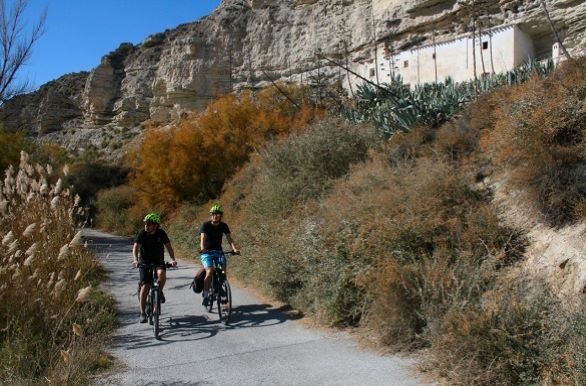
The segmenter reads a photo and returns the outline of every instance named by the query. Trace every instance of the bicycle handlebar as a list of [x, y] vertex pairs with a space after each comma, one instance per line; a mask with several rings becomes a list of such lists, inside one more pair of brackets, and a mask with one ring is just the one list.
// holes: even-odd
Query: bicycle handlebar
[[164, 264], [150, 263], [140, 263], [135, 267], [138, 268], [150, 268], [157, 267], [163, 265], [167, 268], [172, 268], [173, 266], [173, 264], [168, 262], [164, 262]]
[[[221, 252], [225, 254], [235, 255], [239, 255], [242, 253], [238, 252], [230, 251], [225, 251], [221, 250], [223, 251], [219, 251], [217, 252]], [[216, 250], [200, 250], [199, 253], [201, 254], [214, 251]]]

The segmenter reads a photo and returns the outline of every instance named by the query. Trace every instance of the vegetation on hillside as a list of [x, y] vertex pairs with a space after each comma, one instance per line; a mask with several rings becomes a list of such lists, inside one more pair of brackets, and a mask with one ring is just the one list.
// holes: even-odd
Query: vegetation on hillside
[[[452, 384], [583, 384], [586, 380], [586, 321], [580, 309], [564, 304], [542, 281], [536, 286], [530, 277], [515, 277], [513, 268], [522, 262], [528, 241], [524, 230], [504, 225], [492, 200], [492, 181], [509, 170], [511, 177], [505, 182], [531, 193], [529, 202], [549, 224], [560, 226], [582, 218], [584, 197], [584, 134], [585, 67], [563, 67], [548, 77], [535, 76], [523, 85], [496, 89], [457, 113], [461, 117], [439, 126], [414, 125], [409, 132], [395, 132], [389, 142], [361, 149], [363, 131], [328, 120], [299, 137], [293, 135], [280, 145], [268, 147], [226, 184], [221, 200], [245, 250], [245, 257], [232, 260], [233, 271], [239, 278], [328, 325], [358, 326], [383, 346], [396, 349], [427, 348], [429, 367]], [[339, 174], [321, 167], [326, 160], [335, 160]], [[349, 156], [346, 144], [358, 151]]]
[[[104, 215], [99, 218], [99, 225], [110, 229], [120, 221], [111, 218], [110, 213], [119, 213], [121, 208], [128, 216], [127, 222], [131, 223], [143, 213], [155, 209], [160, 212], [170, 213], [184, 202], [204, 202], [218, 195], [225, 181], [259, 149], [267, 142], [274, 141], [303, 127], [309, 122], [324, 115], [324, 110], [310, 103], [303, 103], [305, 90], [299, 87], [269, 88], [254, 94], [246, 92], [238, 96], [232, 94], [222, 97], [210, 104], [204, 112], [180, 121], [175, 127], [162, 129], [152, 128], [148, 130], [141, 145], [132, 151], [128, 158], [132, 171], [129, 185], [133, 191], [121, 190], [134, 196], [131, 205], [122, 209], [119, 202], [109, 200], [115, 196], [106, 191], [101, 193], [98, 199], [98, 205]], [[291, 103], [292, 99], [300, 102]], [[121, 188], [115, 188], [118, 193]]]
[[6, 171], [4, 180], [0, 184], [0, 238], [2, 245], [0, 252], [0, 377], [5, 384], [87, 384], [91, 372], [109, 365], [110, 359], [102, 352], [103, 339], [115, 324], [113, 300], [97, 288], [97, 284], [104, 278], [102, 269], [81, 243], [78, 231], [79, 219], [84, 217], [77, 197], [73, 197], [51, 166], [43, 166], [31, 163], [27, 154], [23, 152], [17, 169], [11, 166]]
[[[342, 117], [327, 117], [302, 88], [290, 87], [223, 97], [202, 113], [183, 120], [175, 128], [149, 128], [141, 145], [132, 151], [129, 183], [115, 172], [97, 195], [98, 226], [126, 234], [133, 233], [145, 212], [152, 210], [164, 213], [166, 226], [183, 257], [196, 257], [197, 225], [205, 218], [210, 200], [219, 200], [226, 209], [226, 217], [244, 253], [231, 261], [232, 271], [242, 281], [330, 326], [354, 326], [378, 345], [393, 351], [426, 349], [426, 367], [450, 384], [582, 384], [586, 382], [586, 319], [578, 306], [563, 303], [545, 283], [516, 275], [530, 241], [525, 230], [505, 223], [493, 201], [496, 182], [525, 192], [526, 205], [535, 209], [543, 222], [556, 228], [584, 219], [586, 196], [585, 142], [586, 60], [565, 64], [550, 75], [545, 71], [523, 72], [522, 84], [494, 83], [477, 98], [457, 94], [458, 86], [470, 92], [470, 87], [448, 85], [422, 88], [413, 93], [396, 84], [388, 86], [406, 97], [398, 104], [377, 91], [362, 90], [361, 97]], [[85, 167], [79, 166], [70, 180], [82, 185], [94, 183]], [[35, 374], [55, 368], [55, 361], [42, 364]], [[78, 323], [67, 315], [61, 325]], [[62, 331], [62, 344], [73, 344]], [[23, 285], [34, 285], [35, 280], [25, 280]], [[16, 228], [22, 234], [27, 222]], [[20, 252], [20, 260], [29, 252]]]
[[495, 164], [502, 170], [507, 170], [510, 174], [513, 185], [529, 194], [532, 201], [549, 225], [559, 227], [585, 218], [586, 178], [586, 78], [582, 60], [582, 67], [566, 65], [551, 76], [543, 80], [535, 78], [520, 86], [507, 90], [507, 104], [502, 103], [494, 117], [494, 130], [484, 142], [484, 149], [496, 158]]

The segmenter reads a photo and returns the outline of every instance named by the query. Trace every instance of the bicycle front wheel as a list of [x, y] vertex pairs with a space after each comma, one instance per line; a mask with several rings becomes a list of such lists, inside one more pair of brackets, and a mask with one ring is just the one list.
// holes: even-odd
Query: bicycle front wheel
[[231, 289], [229, 283], [226, 278], [221, 285], [219, 293], [217, 294], [218, 304], [218, 313], [220, 321], [225, 324], [229, 324], [232, 308], [232, 302]]
[[152, 304], [153, 299], [152, 298], [150, 290], [146, 298], [145, 310], [147, 317], [148, 323], [152, 325], [153, 323], [153, 308]]
[[160, 292], [157, 290], [153, 290], [153, 299], [154, 297], [153, 303], [154, 307], [153, 308], [153, 327], [154, 335], [158, 340], [160, 330], [159, 327], [159, 322], [161, 310], [161, 305]]

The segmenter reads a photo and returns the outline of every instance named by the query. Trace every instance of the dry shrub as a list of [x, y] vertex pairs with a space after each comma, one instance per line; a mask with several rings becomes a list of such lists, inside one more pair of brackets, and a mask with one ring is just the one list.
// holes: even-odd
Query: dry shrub
[[576, 220], [576, 205], [586, 197], [586, 111], [583, 106], [586, 96], [586, 58], [577, 65], [569, 63], [544, 80], [534, 79], [527, 83], [512, 90], [509, 98], [503, 102], [496, 114], [495, 131], [485, 145], [494, 153], [500, 166], [511, 171], [512, 181], [516, 186], [529, 192], [534, 203], [551, 225], [560, 226]]
[[[454, 303], [474, 300], [482, 291], [490, 275], [466, 288], [466, 276], [484, 264], [490, 273], [513, 263], [522, 256], [523, 241], [520, 235], [499, 225], [495, 212], [486, 201], [490, 196], [470, 188], [473, 184], [468, 173], [459, 174], [455, 168], [440, 158], [401, 162], [398, 158], [389, 164], [388, 156], [371, 152], [371, 161], [348, 169], [338, 159], [357, 160], [345, 147], [343, 139], [333, 129], [310, 134], [301, 141], [293, 138], [282, 146], [273, 148], [260, 160], [240, 173], [231, 183], [235, 188], [225, 196], [238, 203], [237, 223], [244, 243], [252, 249], [253, 262], [234, 269], [249, 280], [262, 282], [268, 291], [328, 324], [345, 325], [361, 324], [380, 330], [383, 342], [424, 344], [420, 338], [423, 329], [436, 322]], [[327, 161], [337, 166], [339, 172], [328, 172]], [[471, 298], [463, 299], [455, 295], [460, 290]]]
[[[242, 244], [247, 246], [247, 256], [253, 256], [253, 261], [248, 260], [240, 266], [238, 262], [234, 265], [234, 272], [248, 280], [259, 283], [268, 292], [283, 300], [307, 309], [298, 298], [303, 286], [319, 277], [338, 275], [340, 266], [320, 266], [319, 243], [313, 242], [319, 230], [313, 220], [314, 202], [330, 190], [336, 179], [345, 175], [353, 164], [366, 158], [369, 146], [377, 140], [374, 131], [363, 127], [346, 126], [336, 121], [326, 121], [315, 125], [303, 134], [291, 136], [282, 143], [266, 148], [257, 159], [241, 170], [227, 186], [223, 204], [232, 210], [237, 210], [235, 221]], [[330, 295], [320, 294], [320, 301], [327, 300]]]
[[[546, 288], [511, 279], [514, 265], [523, 258], [528, 241], [522, 231], [505, 226], [499, 219], [489, 188], [477, 183], [478, 165], [488, 165], [489, 155], [477, 153], [488, 148], [499, 166], [514, 165], [516, 183], [528, 185], [538, 193], [549, 188], [548, 214], [571, 202], [581, 202], [581, 187], [573, 191], [571, 178], [560, 179], [560, 174], [580, 175], [583, 115], [577, 103], [583, 99], [583, 77], [569, 69], [555, 84], [534, 80], [522, 88], [504, 89], [482, 98], [470, 107], [461, 119], [434, 130], [422, 127], [393, 136], [382, 150], [373, 145], [368, 136], [332, 121], [265, 149], [230, 180], [222, 199], [246, 255], [233, 261], [232, 273], [326, 324], [360, 326], [384, 346], [398, 349], [427, 347], [432, 366], [451, 384], [583, 384], [585, 321], [573, 310], [566, 310]], [[555, 97], [551, 109], [545, 101], [549, 93]], [[573, 198], [563, 196], [562, 190], [569, 191]], [[538, 169], [533, 175], [526, 164]]]
[[468, 156], [477, 149], [480, 134], [479, 130], [470, 125], [470, 121], [465, 118], [463, 118], [458, 120], [449, 122], [443, 125], [437, 131], [434, 143], [434, 148], [437, 149], [440, 154], [444, 154], [451, 160], [459, 160]]
[[[96, 336], [110, 330], [114, 323], [113, 301], [94, 289], [103, 275], [103, 271], [84, 246], [77, 228], [84, 213], [79, 206], [79, 197], [74, 197], [50, 167], [29, 164], [27, 153], [22, 153], [18, 171], [11, 167], [6, 170], [4, 181], [0, 183], [0, 238], [2, 245], [0, 249], [0, 323], [3, 327], [0, 331], [0, 379], [9, 384], [37, 384], [43, 382], [66, 384], [75, 378], [78, 385], [87, 381], [92, 364], [77, 356], [77, 352], [88, 351], [99, 353], [102, 346], [95, 345]], [[61, 352], [67, 352], [67, 360], [64, 364]]]
[[412, 161], [420, 157], [423, 157], [429, 154], [429, 147], [423, 145], [428, 144], [433, 140], [434, 130], [421, 126], [416, 126], [409, 132], [399, 131], [395, 132], [389, 140], [385, 150], [388, 155], [389, 161], [393, 163], [399, 163], [410, 160]]
[[[243, 164], [249, 160], [250, 155], [267, 142], [301, 130], [312, 120], [320, 119], [325, 115], [324, 111], [313, 106], [301, 104], [295, 106], [273, 87], [260, 92], [254, 96], [247, 92], [239, 96], [232, 94], [223, 97], [211, 103], [203, 113], [192, 116], [181, 121], [173, 128], [148, 130], [141, 146], [129, 155], [129, 161], [135, 171], [130, 183], [137, 191], [139, 205], [143, 207], [155, 207], [161, 210], [171, 210], [177, 207], [184, 201], [204, 202], [218, 194], [225, 180], [232, 175]], [[292, 85], [285, 91], [294, 97], [302, 91]]]
[[443, 319], [440, 328], [431, 333], [432, 347], [430, 360], [425, 366], [438, 372], [441, 377], [448, 379], [451, 385], [486, 385], [583, 384], [586, 379], [586, 358], [583, 353], [586, 348], [584, 333], [586, 329], [586, 320], [580, 312], [565, 308], [543, 283], [532, 283], [526, 278], [499, 280], [495, 289], [484, 294], [480, 302], [465, 304], [448, 312]]
[[[323, 253], [325, 258], [341, 245], [348, 251], [348, 260], [359, 266], [354, 272], [361, 272], [355, 279], [369, 304], [354, 304], [366, 317], [363, 324], [381, 332], [381, 339], [388, 344], [426, 344], [419, 339], [424, 329], [437, 322], [454, 303], [474, 300], [484, 290], [484, 284], [491, 276], [473, 284], [467, 279], [471, 273], [486, 265], [490, 273], [517, 260], [523, 253], [513, 253], [522, 247], [522, 237], [511, 230], [499, 226], [495, 211], [486, 202], [486, 195], [469, 189], [472, 184], [467, 175], [460, 175], [450, 164], [438, 159], [423, 159], [416, 163], [392, 167], [379, 155], [362, 168], [357, 168], [348, 180], [340, 184], [326, 202], [321, 204], [321, 241], [328, 250]], [[466, 292], [470, 298], [462, 300], [459, 296]]]

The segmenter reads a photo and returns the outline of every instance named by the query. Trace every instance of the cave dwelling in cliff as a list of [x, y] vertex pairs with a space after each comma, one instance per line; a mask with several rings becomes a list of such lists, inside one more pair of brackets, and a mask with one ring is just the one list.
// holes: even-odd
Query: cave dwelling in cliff
[[[476, 74], [478, 78], [491, 74], [507, 72], [521, 65], [527, 60], [535, 58], [535, 49], [531, 37], [515, 25], [508, 25], [485, 31], [480, 34], [466, 34], [450, 40], [426, 45], [395, 53], [390, 52], [382, 45], [377, 47], [375, 59], [369, 62], [357, 64], [353, 70], [362, 77], [376, 84], [390, 83], [393, 76], [400, 75], [404, 83], [412, 87], [426, 83], [442, 82], [448, 78], [456, 82], [461, 82], [474, 79], [476, 66]], [[552, 58], [555, 64], [561, 60], [559, 45], [554, 43], [548, 56]], [[345, 85], [346, 88], [354, 88], [365, 80], [353, 76]]]

